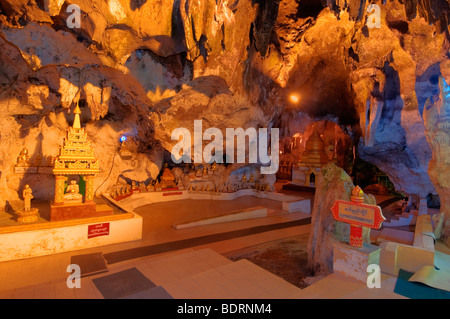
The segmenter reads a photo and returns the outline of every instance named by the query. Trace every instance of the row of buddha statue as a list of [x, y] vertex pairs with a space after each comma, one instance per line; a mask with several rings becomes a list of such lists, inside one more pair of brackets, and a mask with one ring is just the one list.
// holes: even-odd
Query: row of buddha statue
[[261, 191], [270, 191], [270, 185], [268, 184], [258, 184], [260, 183], [249, 184], [235, 183], [237, 184], [226, 183], [222, 188], [216, 187], [212, 187], [211, 188], [209, 184], [199, 186], [191, 185], [190, 184], [189, 191], [199, 192], [230, 193], [240, 190], [245, 189], [253, 189]]
[[[116, 184], [111, 188], [110, 192], [110, 196], [114, 199], [122, 199], [126, 197], [130, 196], [135, 193], [141, 193], [159, 191], [163, 191], [163, 189], [167, 189], [167, 187], [164, 187], [162, 183], [158, 180], [155, 180], [148, 185], [142, 182], [141, 183], [132, 181], [131, 185], [129, 184], [124, 184], [120, 183]], [[173, 188], [179, 188], [175, 185]], [[165, 186], [169, 185], [164, 185]]]
[[[256, 180], [252, 172], [248, 178], [246, 172], [234, 182], [228, 182], [217, 185], [217, 178], [213, 179], [212, 177], [218, 169], [217, 164], [213, 163], [210, 167], [205, 165], [199, 169], [194, 166], [186, 166], [184, 170], [184, 178], [187, 183], [187, 190], [191, 192], [205, 192], [220, 193], [224, 192], [229, 193], [244, 189], [253, 189], [261, 191], [270, 191], [270, 186], [266, 183], [262, 183]], [[184, 190], [185, 188], [182, 182], [183, 177], [175, 178], [167, 163], [166, 163], [159, 178], [154, 180], [146, 186], [145, 183], [132, 181], [131, 184], [118, 183], [113, 186], [110, 192], [110, 196], [114, 199], [119, 200], [132, 195], [137, 192], [141, 193], [148, 192], [157, 192], [175, 190]], [[186, 181], [186, 174], [188, 178]]]
[[29, 152], [26, 148], [23, 148], [17, 158], [17, 161], [15, 167], [53, 167], [56, 159], [54, 156], [44, 156], [38, 155], [33, 158], [35, 159], [31, 159]]

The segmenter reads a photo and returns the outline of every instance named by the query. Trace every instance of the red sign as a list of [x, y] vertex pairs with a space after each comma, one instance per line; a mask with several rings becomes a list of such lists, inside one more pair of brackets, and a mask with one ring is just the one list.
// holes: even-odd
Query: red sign
[[110, 223], [102, 223], [100, 224], [88, 225], [88, 239], [91, 238], [102, 236], [109, 235]]
[[178, 195], [182, 195], [182, 192], [170, 192], [168, 193], [163, 193], [163, 196], [167, 196]]
[[358, 226], [368, 227], [374, 229], [379, 229], [385, 219], [379, 206], [352, 202], [341, 200], [337, 200], [331, 209], [334, 219], [343, 222]]

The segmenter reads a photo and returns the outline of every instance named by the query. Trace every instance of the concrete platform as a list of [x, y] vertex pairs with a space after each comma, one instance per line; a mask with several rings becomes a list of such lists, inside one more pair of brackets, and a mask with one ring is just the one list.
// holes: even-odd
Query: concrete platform
[[117, 243], [138, 240], [142, 238], [142, 217], [133, 213], [120, 214], [105, 216], [54, 222], [26, 224], [18, 226], [0, 227], [0, 261], [6, 261], [32, 257], [49, 255], [64, 252], [77, 250]]

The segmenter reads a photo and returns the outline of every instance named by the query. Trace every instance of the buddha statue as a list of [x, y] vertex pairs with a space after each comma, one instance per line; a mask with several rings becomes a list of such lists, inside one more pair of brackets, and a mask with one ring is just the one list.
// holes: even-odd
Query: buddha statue
[[32, 191], [32, 190], [28, 184], [26, 184], [24, 190], [23, 189], [24, 207], [24, 211], [30, 211], [31, 209], [31, 199], [33, 198]]
[[132, 181], [131, 192], [133, 193], [137, 192], [140, 192], [139, 188], [135, 181]]
[[17, 216], [18, 214], [17, 221], [19, 223], [29, 223], [37, 221], [39, 217], [38, 211], [40, 211], [36, 208], [31, 208], [31, 199], [33, 199], [32, 190], [28, 184], [27, 184], [23, 190], [24, 208], [22, 211], [17, 211]]
[[47, 156], [46, 159], [46, 166], [49, 167], [53, 167], [54, 165], [55, 159], [54, 157], [50, 155], [51, 156]]
[[79, 186], [76, 182], [76, 180], [72, 179], [69, 184], [64, 195], [64, 202], [82, 202], [82, 194], [79, 193]]
[[202, 176], [204, 178], [208, 178], [208, 169], [206, 165], [203, 167]]
[[30, 166], [30, 157], [28, 154], [28, 150], [25, 148], [23, 148], [19, 155], [18, 159], [17, 157], [17, 162], [16, 166], [19, 167], [26, 167]]
[[173, 174], [167, 164], [166, 162], [163, 172], [163, 173], [161, 177], [161, 182], [162, 188], [175, 188], [176, 186], [175, 178]]
[[34, 161], [34, 166], [36, 167], [40, 167], [42, 164], [42, 157], [41, 155], [37, 155]]

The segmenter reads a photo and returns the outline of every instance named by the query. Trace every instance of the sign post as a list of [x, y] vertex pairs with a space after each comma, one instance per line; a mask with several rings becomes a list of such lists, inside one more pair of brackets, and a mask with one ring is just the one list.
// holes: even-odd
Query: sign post
[[367, 270], [374, 265], [379, 265], [381, 249], [377, 246], [369, 244], [363, 244], [362, 231], [362, 227], [368, 227], [372, 229], [379, 229], [382, 223], [385, 219], [379, 206], [364, 204], [364, 194], [360, 187], [356, 186], [352, 192], [351, 201], [337, 200], [331, 209], [333, 216], [335, 220], [350, 224], [350, 233], [349, 244], [341, 242], [334, 242], [333, 259], [333, 271], [342, 275], [350, 277], [363, 282], [368, 282]]
[[351, 201], [337, 200], [331, 209], [335, 220], [350, 224], [350, 233], [349, 244], [354, 247], [360, 248], [363, 246], [362, 227], [367, 227], [373, 229], [379, 229], [385, 219], [379, 206], [373, 205], [363, 204], [364, 200], [364, 193], [358, 185], [352, 191]]

